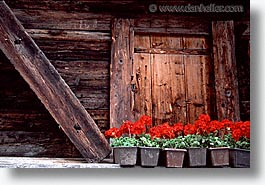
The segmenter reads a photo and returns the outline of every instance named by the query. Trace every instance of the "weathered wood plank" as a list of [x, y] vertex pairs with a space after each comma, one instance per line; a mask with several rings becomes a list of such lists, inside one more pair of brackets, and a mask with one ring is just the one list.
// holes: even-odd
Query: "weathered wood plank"
[[[150, 4], [155, 2], [158, 6], [161, 5], [182, 5], [200, 5], [201, 1], [197, 0], [191, 0], [187, 1], [183, 0], [178, 0], [170, 1], [166, 0], [152, 1], [148, 0], [146, 1], [130, 0], [116, 1], [118, 0], [104, 1], [105, 2], [94, 0], [95, 1], [87, 0], [76, 1], [66, 0], [44, 0], [40, 1], [28, 0], [7, 0], [7, 3], [13, 8], [29, 9], [54, 10], [63, 10], [67, 12], [84, 12], [105, 13], [107, 12], [113, 15], [123, 15], [129, 17], [136, 17], [142, 15], [168, 15], [169, 12], [162, 13], [158, 9], [158, 11], [154, 13], [150, 12], [149, 7]], [[205, 15], [216, 18], [221, 17], [231, 18], [231, 13], [226, 13], [218, 14], [210, 12], [205, 12], [201, 13], [195, 12], [170, 12], [174, 15], [191, 15], [205, 17]], [[233, 5], [237, 4], [240, 5], [244, 5], [246, 9], [248, 3], [249, 5], [249, 1], [229, 0], [223, 0], [220, 4], [220, 1], [216, 0], [205, 0], [202, 2], [206, 5], [210, 4]], [[244, 15], [243, 13], [237, 13], [233, 12], [232, 14], [238, 17]]]
[[212, 24], [213, 48], [214, 62], [215, 79], [216, 97], [216, 102], [218, 117], [219, 120], [226, 119], [230, 119], [236, 121], [240, 119], [239, 100], [238, 85], [237, 72], [235, 52], [235, 42], [234, 29], [234, 25], [233, 21], [214, 21]]
[[[210, 63], [209, 56], [206, 55], [202, 56], [198, 56], [190, 55], [188, 56], [184, 56], [185, 68], [185, 75], [186, 91], [187, 113], [188, 117], [187, 118], [187, 122], [192, 123], [198, 118], [200, 114], [204, 113], [209, 114], [211, 109], [209, 105], [209, 101], [210, 97], [209, 92], [210, 92], [209, 87], [209, 65]], [[209, 47], [208, 40], [204, 37], [183, 37], [183, 47], [189, 49], [193, 49], [197, 50], [202, 49], [207, 50]]]
[[62, 60], [66, 61], [81, 60], [91, 60], [96, 61], [109, 60], [110, 58], [110, 51], [102, 51], [80, 50], [73, 51], [73, 50], [53, 50], [48, 50], [43, 53], [48, 57], [49, 60]]
[[[202, 65], [199, 57], [189, 56], [184, 56], [185, 68], [185, 72], [186, 92], [187, 114], [187, 121], [188, 123], [192, 123], [198, 118], [200, 114], [205, 113], [205, 109], [204, 94], [205, 90], [203, 90], [203, 76], [202, 71], [203, 73]], [[202, 63], [204, 62], [203, 60]]]
[[90, 164], [92, 163], [87, 163], [81, 158], [39, 158], [33, 157], [35, 158], [29, 157], [0, 157], [0, 168], [105, 168], [103, 169], [110, 168], [120, 168], [120, 164], [113, 164], [112, 160], [108, 159], [105, 159], [102, 163]]
[[0, 139], [1, 143], [0, 148], [0, 156], [38, 156], [42, 157], [46, 156], [57, 157], [62, 157], [66, 156], [71, 157], [79, 157], [81, 156], [69, 139], [61, 132], [37, 132], [27, 131], [29, 132], [21, 131], [0, 131]]
[[155, 34], [177, 34], [194, 35], [209, 35], [209, 31], [208, 30], [206, 31], [193, 30], [184, 28], [154, 28], [149, 28], [135, 27], [134, 30], [136, 33], [141, 34], [148, 34], [146, 33]]
[[[13, 9], [13, 11], [16, 16], [25, 28], [36, 29], [43, 29], [66, 30], [83, 30], [90, 31], [94, 30], [101, 31], [110, 31], [112, 17], [110, 14], [100, 13], [102, 14], [97, 14], [89, 12], [84, 13], [78, 12], [72, 13], [74, 12], [60, 11], [47, 10], [29, 9]], [[22, 7], [17, 8], [23, 8]]]
[[131, 86], [132, 66], [129, 55], [130, 51], [129, 37], [130, 35], [130, 19], [114, 19], [112, 27], [112, 48], [110, 74], [111, 78], [110, 79], [111, 88], [110, 86], [110, 127], [118, 127], [126, 120], [131, 120]]
[[185, 98], [186, 100], [185, 93], [185, 66], [183, 58], [183, 56], [169, 55], [168, 56], [169, 63], [168, 63], [170, 71], [168, 75], [169, 75], [170, 86], [171, 96], [169, 104], [172, 109], [172, 112], [170, 120], [171, 123], [180, 122], [186, 123], [187, 112], [186, 111], [186, 103]]
[[151, 90], [152, 92], [151, 83], [151, 61], [150, 54], [134, 54], [133, 73], [133, 78], [132, 83], [133, 87], [132, 92], [132, 101], [133, 101], [131, 109], [134, 118], [132, 119], [135, 121], [141, 117], [142, 115], [146, 115], [151, 116], [152, 114], [152, 103]]
[[110, 49], [110, 42], [99, 42], [93, 41], [89, 42], [75, 41], [62, 41], [60, 40], [56, 41], [51, 38], [49, 39], [44, 39], [46, 40], [40, 39], [34, 39], [34, 40], [41, 50], [45, 51], [58, 50], [58, 51], [63, 50], [69, 50], [74, 52], [79, 50], [84, 51], [84, 50], [99, 51], [109, 51]]
[[1, 1], [0, 4], [0, 29], [2, 33], [0, 37], [1, 45], [0, 44], [1, 49], [27, 82], [42, 102], [53, 117], [80, 152], [88, 161], [99, 161], [106, 157], [110, 152], [110, 148], [108, 143], [104, 136], [100, 131], [93, 120], [72, 92], [67, 84], [63, 80], [49, 61], [34, 42], [29, 36], [23, 27], [16, 18], [5, 2]]
[[169, 122], [171, 118], [173, 109], [172, 110], [171, 100], [172, 96], [170, 88], [171, 83], [170, 74], [169, 76], [171, 70], [169, 64], [168, 55], [155, 54], [151, 54], [152, 74], [152, 117], [155, 125], [158, 125], [163, 123], [164, 122]]
[[185, 55], [208, 55], [209, 53], [209, 51], [205, 49], [206, 50], [200, 49], [164, 49], [148, 48], [145, 49], [135, 48], [135, 53], [142, 53], [159, 54], [168, 54]]
[[169, 34], [177, 34], [198, 35], [209, 35], [209, 30], [210, 30], [209, 26], [210, 24], [209, 20], [205, 19], [204, 20], [197, 18], [199, 17], [175, 16], [164, 16], [162, 15], [158, 16], [152, 15], [152, 18], [139, 18], [135, 19], [135, 22], [134, 29], [136, 33], [155, 33], [160, 34], [158, 33]]
[[110, 38], [110, 33], [98, 32], [82, 31], [62, 30], [34, 29], [27, 29], [26, 31], [28, 32], [33, 39], [48, 39], [64, 41], [72, 41], [91, 42], [106, 42], [111, 41]]
[[[29, 110], [13, 109], [11, 110], [1, 110], [0, 115], [0, 130], [3, 131], [22, 131], [41, 132], [39, 131], [46, 132], [52, 132], [56, 133], [59, 132], [59, 125], [55, 124], [56, 123], [53, 118], [48, 114], [50, 113], [37, 109], [35, 111]], [[94, 109], [96, 110], [88, 109], [87, 110], [98, 126], [102, 132], [103, 132], [109, 128], [109, 110], [105, 109], [105, 110]]]
[[38, 112], [20, 112], [14, 110], [6, 112], [1, 111], [0, 114], [0, 128], [1, 132], [4, 131], [29, 131], [33, 132], [36, 131], [51, 132], [57, 130], [58, 130], [58, 125], [54, 124], [55, 123], [56, 123], [48, 113], [47, 114], [40, 111]]

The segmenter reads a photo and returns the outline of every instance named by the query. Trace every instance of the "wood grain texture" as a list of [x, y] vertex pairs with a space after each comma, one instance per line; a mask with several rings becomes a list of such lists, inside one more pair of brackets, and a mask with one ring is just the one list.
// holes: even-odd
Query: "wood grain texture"
[[152, 91], [151, 82], [151, 59], [149, 54], [134, 54], [133, 74], [133, 78], [135, 78], [135, 82], [133, 79], [132, 82], [133, 88], [131, 93], [132, 95], [132, 101], [133, 101], [131, 109], [132, 110], [133, 118], [135, 121], [141, 117], [142, 115], [146, 115], [151, 116], [152, 114], [152, 108], [151, 89]]
[[[144, 63], [150, 65], [151, 72], [151, 91], [136, 92], [144, 98], [137, 98], [140, 100], [138, 104], [139, 107], [144, 106], [141, 102], [146, 101], [152, 101], [152, 106], [151, 107], [154, 124], [160, 124], [164, 122], [174, 123], [180, 121], [185, 123], [189, 122], [193, 123], [197, 119], [200, 114], [204, 113], [211, 114], [212, 105], [209, 102], [211, 98], [210, 73], [210, 58], [208, 52], [195, 54], [191, 52], [187, 53], [178, 52], [173, 53], [170, 51], [182, 51], [187, 50], [200, 51], [209, 49], [209, 45], [207, 37], [201, 36], [185, 36], [153, 35], [135, 35], [134, 44], [134, 61], [135, 61], [134, 65], [136, 69], [140, 68], [139, 64]], [[150, 78], [145, 76], [140, 78], [142, 80]], [[139, 108], [140, 112], [145, 113], [145, 111]], [[164, 52], [154, 52], [159, 50]], [[148, 58], [149, 54], [152, 58]], [[151, 93], [151, 96], [146, 95]]]
[[111, 83], [110, 92], [110, 127], [119, 127], [123, 122], [127, 120], [131, 120], [131, 87], [132, 65], [129, 55], [130, 51], [129, 37], [130, 37], [130, 19], [114, 19], [112, 27], [112, 48], [110, 74], [110, 85]]
[[219, 120], [226, 119], [230, 119], [237, 122], [240, 118], [239, 100], [238, 85], [237, 72], [235, 52], [235, 42], [234, 29], [234, 25], [233, 21], [214, 21], [212, 24], [213, 46], [214, 64], [215, 77], [216, 99], [217, 111]]
[[[56, 70], [30, 37], [9, 8], [4, 2], [0, 2], [1, 21], [0, 28], [2, 33], [0, 37], [1, 43], [2, 41], [1, 49], [12, 63], [39, 98], [53, 117], [80, 152], [88, 161], [98, 161], [103, 159], [109, 154], [110, 150], [109, 144], [92, 119], [64, 81]], [[76, 130], [77, 127], [81, 129]]]
[[62, 131], [60, 133], [49, 131], [51, 132], [47, 132], [19, 131], [0, 131], [0, 139], [1, 143], [0, 148], [0, 155], [3, 156], [29, 156], [27, 157], [38, 156], [43, 157], [47, 156], [62, 157], [66, 156], [71, 157], [82, 157], [78, 151], [68, 138], [64, 134]]
[[0, 168], [52, 168], [94, 168], [92, 169], [99, 168], [105, 168], [103, 169], [110, 168], [120, 168], [120, 164], [112, 164], [112, 160], [108, 159], [106, 159], [101, 163], [88, 163], [81, 158], [61, 158], [35, 157], [0, 157]]
[[[142, 87], [142, 92], [137, 92], [139, 96], [134, 103], [134, 107], [138, 107], [139, 115], [146, 113], [147, 110], [139, 108], [144, 106], [143, 101], [152, 102], [150, 110], [152, 110], [152, 114], [151, 114], [155, 124], [160, 124], [164, 122], [174, 123], [180, 121], [185, 123], [189, 122], [193, 123], [197, 119], [200, 114], [205, 113], [210, 114], [212, 107], [209, 101], [211, 100], [210, 71], [210, 60], [209, 53], [197, 53], [195, 56], [193, 52], [187, 53], [173, 53], [169, 51], [200, 50], [208, 51], [209, 47], [208, 39], [206, 37], [198, 36], [182, 36], [156, 35], [135, 35], [134, 44], [134, 63], [133, 65], [135, 73], [141, 73], [139, 82], [147, 78], [150, 82], [150, 77], [145, 77], [141, 71], [141, 64], [150, 65], [151, 70], [149, 73], [151, 77], [151, 90], [147, 91]], [[158, 50], [166, 52], [153, 52]], [[135, 53], [138, 51], [142, 51], [139, 53]]]
[[50, 9], [48, 10], [31, 9], [30, 7], [26, 9], [19, 9], [23, 7], [19, 6], [18, 9], [13, 9], [14, 13], [16, 16], [26, 29], [40, 29], [63, 30], [77, 30], [82, 31], [80, 30], [87, 31], [110, 31], [112, 16], [109, 14], [103, 13], [97, 14], [89, 12], [84, 13], [78, 12], [56, 11]]

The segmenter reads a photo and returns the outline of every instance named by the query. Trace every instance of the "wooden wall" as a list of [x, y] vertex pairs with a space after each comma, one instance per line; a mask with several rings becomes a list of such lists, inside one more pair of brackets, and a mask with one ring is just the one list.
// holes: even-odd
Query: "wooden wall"
[[[117, 17], [132, 18], [137, 18], [135, 25], [140, 32], [142, 28], [151, 28], [154, 30], [173, 30], [180, 27], [181, 31], [191, 34], [210, 34], [210, 18], [185, 15], [166, 15], [149, 14], [148, 9], [149, 1], [126, 0], [122, 1], [107, 1], [85, 0], [80, 1], [64, 0], [44, 0], [40, 1], [30, 0], [6, 0], [6, 3], [9, 5], [28, 32], [50, 60], [90, 114], [100, 128], [102, 132], [109, 128], [110, 76], [111, 46], [111, 25], [113, 18]], [[63, 133], [38, 99], [4, 55], [0, 51], [0, 156], [36, 156], [59, 157], [79, 157], [79, 153], [68, 139]], [[246, 114], [249, 116], [249, 110], [245, 104], [249, 105], [249, 95], [246, 94], [248, 86], [242, 82], [240, 86], [242, 93], [241, 109], [247, 113], [241, 112], [242, 118], [247, 118]], [[248, 63], [245, 62], [237, 66], [244, 69]], [[235, 16], [236, 21], [240, 23], [242, 15]], [[249, 74], [247, 72], [241, 74], [245, 76]]]

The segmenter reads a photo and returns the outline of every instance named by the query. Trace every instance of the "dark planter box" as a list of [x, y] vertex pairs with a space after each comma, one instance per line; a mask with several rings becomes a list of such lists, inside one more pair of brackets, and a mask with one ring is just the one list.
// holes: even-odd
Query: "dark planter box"
[[137, 147], [114, 147], [113, 149], [113, 153], [114, 163], [119, 164], [122, 166], [134, 166], [136, 164], [137, 152]]
[[220, 147], [216, 148], [209, 148], [208, 150], [209, 154], [210, 164], [212, 167], [224, 167], [229, 166], [229, 148], [227, 147]]
[[187, 151], [187, 166], [190, 167], [205, 167], [207, 164], [207, 148], [197, 148], [193, 147], [195, 148], [188, 148]]
[[177, 149], [167, 148], [163, 150], [162, 153], [165, 165], [165, 167], [170, 168], [181, 168], [183, 167], [183, 163], [185, 155], [185, 153], [188, 151], [185, 149]]
[[234, 148], [236, 149], [230, 149], [230, 153], [229, 151], [230, 157], [230, 166], [236, 168], [250, 168], [250, 150], [238, 149]]
[[139, 147], [140, 159], [140, 165], [143, 167], [154, 167], [158, 165], [158, 161], [160, 152], [160, 148], [152, 147]]

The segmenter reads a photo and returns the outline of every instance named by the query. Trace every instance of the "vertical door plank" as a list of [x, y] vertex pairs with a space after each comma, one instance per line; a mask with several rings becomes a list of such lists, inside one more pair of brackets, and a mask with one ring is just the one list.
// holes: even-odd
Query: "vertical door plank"
[[185, 75], [185, 69], [183, 61], [183, 56], [181, 55], [169, 55], [169, 64], [170, 74], [171, 84], [170, 82], [171, 97], [172, 115], [171, 120], [170, 120], [172, 123], [177, 122], [186, 122], [186, 111], [185, 92], [185, 78], [184, 73]]
[[152, 91], [151, 84], [151, 71], [150, 54], [141, 54], [135, 53], [134, 55], [133, 72], [133, 78], [135, 78], [135, 82], [131, 84], [134, 85], [134, 86], [132, 90], [133, 97], [132, 98], [132, 107], [133, 121], [135, 121], [140, 118], [141, 115], [145, 115], [152, 116], [152, 108], [151, 89]]
[[211, 103], [212, 99], [211, 94], [212, 96], [212, 83], [210, 78], [211, 68], [211, 61], [210, 56], [204, 55], [206, 56], [200, 56], [201, 63], [202, 67], [202, 90], [204, 101], [203, 99], [204, 105], [204, 113], [205, 113], [212, 116], [213, 114], [213, 109]]
[[110, 117], [110, 127], [118, 127], [126, 120], [131, 120], [131, 85], [132, 67], [132, 63], [129, 56], [130, 50], [130, 44], [129, 40], [130, 36], [130, 19], [114, 19], [112, 26], [112, 48], [110, 74]]
[[237, 72], [235, 52], [235, 44], [234, 25], [234, 21], [216, 21], [212, 23], [213, 50], [214, 60], [215, 81], [216, 95], [216, 102], [218, 118], [219, 120], [226, 119], [230, 119], [236, 121], [240, 119], [239, 99], [238, 86]]
[[202, 67], [200, 59], [200, 57], [196, 56], [184, 56], [185, 65], [186, 93], [187, 112], [188, 116], [187, 118], [187, 122], [193, 123], [198, 117], [200, 114], [204, 112], [204, 102], [202, 86], [203, 86]]
[[153, 114], [152, 115], [154, 122], [155, 125], [161, 124], [166, 121], [167, 121], [171, 118], [172, 108], [169, 102], [170, 102], [171, 93], [170, 90], [170, 82], [169, 75], [170, 71], [169, 66], [168, 55], [160, 54], [151, 54], [151, 63], [153, 68], [152, 71], [152, 110]]
[[[197, 119], [200, 114], [205, 113], [209, 113], [210, 106], [208, 102], [209, 96], [209, 65], [208, 63], [210, 58], [206, 55], [190, 55], [188, 56], [184, 56], [185, 66], [186, 89], [187, 112], [188, 116], [187, 121], [192, 123]], [[205, 37], [184, 37], [183, 39], [184, 49], [208, 49], [209, 45]]]

